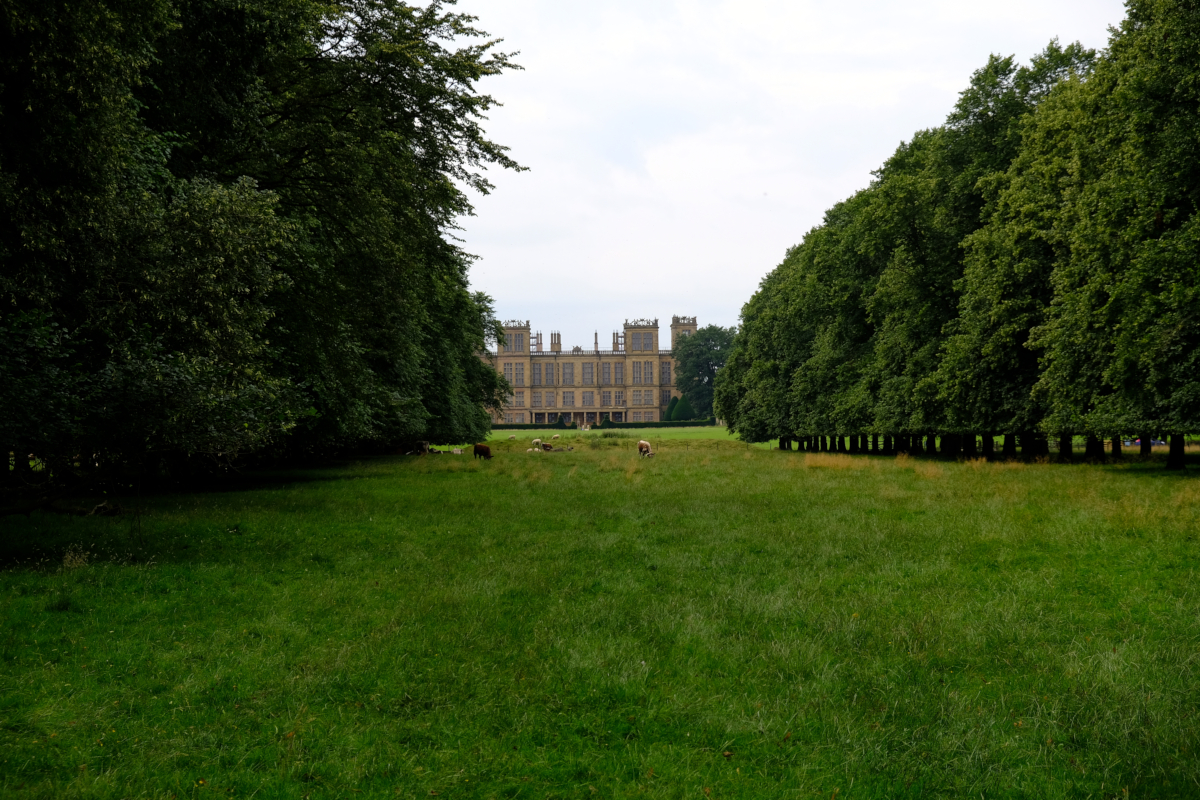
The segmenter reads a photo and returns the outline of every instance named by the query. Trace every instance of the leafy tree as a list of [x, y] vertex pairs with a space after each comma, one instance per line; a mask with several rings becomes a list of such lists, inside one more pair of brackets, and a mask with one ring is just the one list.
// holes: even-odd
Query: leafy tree
[[1097, 435], [1158, 429], [1172, 433], [1171, 467], [1183, 467], [1182, 434], [1200, 427], [1200, 283], [1194, 259], [1200, 238], [1200, 164], [1195, 155], [1200, 145], [1200, 87], [1200, 9], [1182, 0], [1131, 0], [1127, 15], [1090, 78], [1064, 96], [1058, 112], [1065, 134], [1030, 153], [1035, 164], [1068, 161], [1072, 180], [1063, 191], [1056, 223], [1064, 236], [1067, 255], [1056, 262], [1051, 278], [1055, 296], [1044, 324], [1034, 331], [1035, 344], [1045, 348], [1045, 367], [1038, 386], [1051, 404], [1047, 424], [1056, 429], [1081, 429]]
[[689, 402], [687, 396], [682, 396], [676, 405], [670, 419], [674, 421], [682, 421], [697, 419], [697, 414]]
[[725, 366], [736, 329], [710, 325], [697, 330], [694, 334], [681, 337], [678, 342], [673, 342], [673, 356], [676, 362], [675, 385], [693, 408], [703, 417], [712, 417], [713, 403], [713, 390], [717, 373]]
[[449, 13], [439, 1], [422, 8], [391, 0], [351, 0], [338, 4], [266, 0], [251, 4], [180, 0], [180, 26], [165, 43], [145, 101], [158, 128], [185, 132], [186, 144], [173, 150], [171, 168], [182, 175], [250, 176], [279, 196], [281, 211], [298, 230], [297, 258], [283, 267], [296, 287], [277, 299], [271, 334], [280, 349], [280, 368], [304, 388], [317, 413], [292, 441], [294, 447], [328, 448], [364, 441], [415, 438], [455, 442], [483, 437], [489, 420], [481, 404], [498, 407], [504, 396], [502, 381], [479, 365], [477, 356], [499, 332], [488, 299], [467, 292], [469, 257], [452, 242], [457, 217], [472, 212], [465, 188], [485, 193], [491, 189], [480, 168], [488, 164], [518, 169], [504, 149], [487, 139], [479, 123], [496, 101], [473, 88], [479, 80], [514, 66], [490, 41], [448, 50], [442, 43], [482, 37], [471, 16]]
[[[1047, 411], [1046, 403], [1032, 392], [1040, 374], [1039, 353], [1030, 347], [1030, 332], [1044, 322], [1052, 294], [1051, 271], [1066, 252], [1064, 233], [1057, 220], [1062, 188], [1072, 182], [1070, 162], [1060, 155], [1072, 98], [1095, 60], [1095, 53], [1076, 44], [1061, 49], [1055, 41], [1028, 66], [1015, 70], [1007, 80], [1007, 93], [1023, 107], [1037, 110], [1015, 121], [1022, 145], [1008, 170], [983, 177], [980, 184], [988, 199], [984, 226], [964, 239], [966, 262], [957, 317], [949, 323], [938, 378], [950, 429], [1011, 434], [1039, 429]], [[1054, 153], [1047, 159], [1037, 154]]]
[[673, 419], [673, 412], [678, 403], [679, 399], [678, 397], [672, 397], [664, 415], [664, 419], [669, 420]]
[[467, 290], [469, 258], [452, 238], [457, 218], [472, 211], [465, 190], [489, 191], [483, 167], [519, 168], [479, 127], [493, 99], [474, 90], [479, 80], [514, 66], [462, 15], [447, 13], [440, 2], [417, 8], [394, 0], [356, 0], [335, 4], [287, 0], [84, 0], [80, 3], [13, 1], [0, 28], [0, 260], [0, 332], [0, 445], [21, 472], [31, 452], [52, 467], [41, 476], [178, 465], [201, 456], [225, 461], [248, 453], [374, 446], [412, 437], [459, 442], [482, 436], [506, 386], [479, 356], [500, 332], [489, 297]]

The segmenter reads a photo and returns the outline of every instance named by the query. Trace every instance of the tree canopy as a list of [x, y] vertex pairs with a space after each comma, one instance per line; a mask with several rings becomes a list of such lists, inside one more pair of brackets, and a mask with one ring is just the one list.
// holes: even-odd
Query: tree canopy
[[458, 218], [472, 211], [466, 191], [489, 192], [484, 167], [521, 168], [481, 128], [494, 99], [476, 88], [481, 79], [516, 67], [467, 15], [450, 13], [440, 1], [419, 7], [395, 0], [249, 0], [85, 0], [78, 2], [17, 0], [7, 5], [0, 39], [0, 288], [0, 446], [23, 470], [29, 452], [61, 476], [91, 469], [169, 469], [181, 463], [391, 446], [408, 440], [467, 441], [484, 436], [507, 387], [480, 355], [500, 333], [489, 297], [468, 291], [470, 259], [453, 238]]
[[943, 126], [915, 134], [878, 170], [870, 186], [832, 208], [764, 281], [745, 307], [729, 361], [715, 381], [716, 412], [747, 439], [873, 434], [907, 440], [927, 436], [1018, 435], [1033, 446], [1047, 435], [1105, 437], [1161, 431], [1178, 436], [1200, 428], [1197, 347], [1200, 343], [1200, 307], [1195, 264], [1200, 140], [1195, 92], [1200, 74], [1200, 11], [1181, 0], [1131, 0], [1127, 17], [1102, 53], [1053, 42], [1026, 66], [996, 55], [976, 72]]
[[675, 385], [699, 417], [707, 418], [713, 416], [713, 390], [717, 373], [725, 366], [736, 329], [710, 325], [672, 342], [672, 353], [676, 364]]

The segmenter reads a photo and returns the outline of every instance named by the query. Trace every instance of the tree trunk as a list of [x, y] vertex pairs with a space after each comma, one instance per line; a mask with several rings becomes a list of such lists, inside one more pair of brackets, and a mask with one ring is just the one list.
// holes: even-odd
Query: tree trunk
[[960, 434], [949, 434], [943, 437], [943, 455], [955, 458], [961, 456], [964, 437]]
[[1115, 459], [1119, 459], [1123, 457], [1122, 450], [1122, 440], [1118, 437], [1114, 437], [1111, 441], [1112, 457]]
[[932, 456], [937, 454], [937, 438], [936, 434], [931, 434], [926, 439], [926, 447], [925, 451], [926, 455]]
[[973, 459], [977, 457], [977, 437], [975, 433], [968, 433], [963, 436], [963, 453], [966, 458]]
[[1017, 447], [1016, 436], [1013, 434], [1004, 434], [1003, 439], [1003, 445], [1002, 456], [1007, 459], [1015, 458], [1017, 454]]
[[1060, 432], [1058, 441], [1059, 457], [1059, 461], [1064, 462], [1071, 462], [1073, 455], [1073, 435], [1069, 432]]
[[1166, 468], [1172, 470], [1179, 470], [1185, 468], [1185, 438], [1183, 434], [1170, 434], [1168, 439], [1169, 443], [1169, 450]]
[[1026, 458], [1034, 458], [1048, 456], [1049, 452], [1048, 440], [1045, 436], [1028, 430], [1020, 435], [1020, 442], [1022, 455]]
[[1088, 460], [1095, 461], [1104, 461], [1104, 452], [1103, 445], [1100, 439], [1090, 433], [1086, 438], [1085, 452], [1085, 456]]
[[990, 433], [985, 433], [982, 437], [982, 454], [985, 459], [989, 461], [993, 460], [995, 457], [994, 446], [994, 436]]
[[1144, 457], [1149, 457], [1152, 453], [1152, 436], [1148, 434], [1142, 434], [1140, 437], [1140, 455]]

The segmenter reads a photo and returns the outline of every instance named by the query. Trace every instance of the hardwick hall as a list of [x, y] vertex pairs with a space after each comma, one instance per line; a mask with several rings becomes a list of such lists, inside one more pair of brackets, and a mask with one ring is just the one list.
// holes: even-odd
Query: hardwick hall
[[[591, 424], [610, 419], [614, 422], [660, 422], [672, 398], [680, 396], [673, 383], [675, 363], [670, 349], [661, 349], [658, 319], [627, 320], [622, 330], [613, 332], [612, 349], [600, 350], [598, 331], [592, 349], [575, 346], [564, 352], [560, 333], [551, 332], [549, 350], [544, 349], [542, 332], [531, 333], [529, 321], [505, 321], [503, 338], [494, 357], [488, 356], [513, 388], [508, 404], [494, 419], [495, 423], [552, 424], [563, 418], [566, 423]], [[671, 343], [696, 332], [696, 317], [672, 317]]]

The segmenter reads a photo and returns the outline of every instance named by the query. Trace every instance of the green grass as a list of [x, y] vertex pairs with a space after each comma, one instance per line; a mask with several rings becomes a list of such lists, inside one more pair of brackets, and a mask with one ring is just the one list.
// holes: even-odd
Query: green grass
[[580, 438], [572, 453], [526, 454], [529, 436], [494, 442], [494, 461], [447, 456], [377, 459], [333, 469], [261, 475], [237, 490], [148, 498], [141, 518], [18, 517], [0, 520], [8, 566], [0, 574], [0, 796], [59, 798], [214, 797], [714, 797], [1196, 797], [1200, 792], [1200, 621], [1197, 477], [1134, 463], [1120, 467], [964, 463], [773, 452], [719, 439], [688, 439], [656, 435], [657, 458], [637, 459], [630, 439]]

